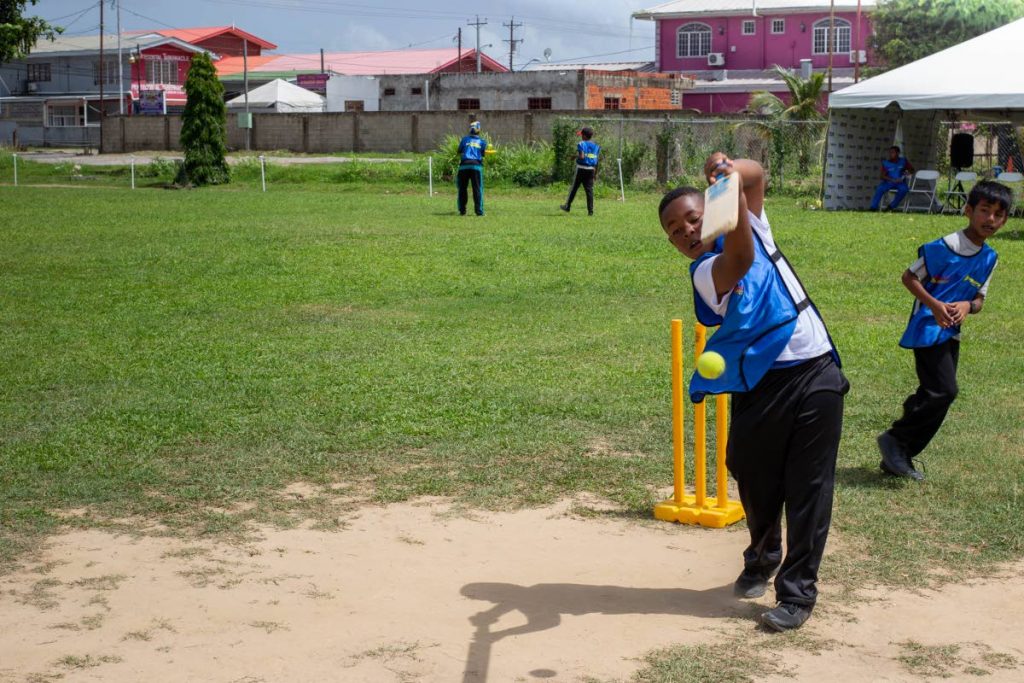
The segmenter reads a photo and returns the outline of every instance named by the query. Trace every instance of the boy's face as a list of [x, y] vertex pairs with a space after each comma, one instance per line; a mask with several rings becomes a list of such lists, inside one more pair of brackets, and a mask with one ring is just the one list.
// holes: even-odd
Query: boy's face
[[1008, 216], [1007, 208], [998, 202], [990, 202], [983, 199], [975, 206], [965, 205], [964, 212], [969, 221], [968, 231], [981, 240], [985, 240], [993, 235], [1006, 223]]
[[663, 229], [674, 247], [681, 253], [694, 261], [707, 251], [706, 246], [700, 241], [703, 218], [703, 194], [691, 194], [678, 197], [666, 206], [660, 218]]
[[890, 148], [888, 155], [890, 161], [895, 162], [899, 160], [900, 153], [898, 149], [894, 148]]

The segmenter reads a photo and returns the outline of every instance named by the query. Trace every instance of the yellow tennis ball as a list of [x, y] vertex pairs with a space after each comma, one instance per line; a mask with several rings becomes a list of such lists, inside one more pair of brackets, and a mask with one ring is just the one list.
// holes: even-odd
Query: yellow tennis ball
[[698, 373], [703, 377], [709, 379], [716, 379], [724, 372], [726, 367], [724, 358], [718, 353], [713, 351], [708, 351], [701, 354], [697, 360], [696, 365]]

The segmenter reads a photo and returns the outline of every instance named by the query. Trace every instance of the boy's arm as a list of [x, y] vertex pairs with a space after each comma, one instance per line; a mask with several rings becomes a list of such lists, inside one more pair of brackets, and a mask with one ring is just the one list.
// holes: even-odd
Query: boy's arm
[[[715, 153], [706, 161], [705, 174], [710, 184], [716, 182], [718, 174], [737, 172], [742, 190], [739, 194], [737, 227], [725, 235], [723, 252], [712, 262], [712, 277], [717, 295], [723, 296], [732, 290], [748, 271], [753, 261], [754, 255], [753, 237], [748, 214], [750, 206], [748, 194], [752, 194], [759, 202], [757, 211], [759, 215], [763, 204], [763, 174], [758, 163], [748, 160], [731, 160], [723, 154]], [[743, 173], [749, 172], [754, 178], [748, 179]]]
[[939, 325], [944, 328], [957, 325], [962, 321], [962, 315], [957, 316], [958, 304], [964, 304], [964, 309], [968, 306], [969, 302], [958, 302], [948, 305], [929, 294], [921, 281], [909, 268], [902, 274], [902, 281], [904, 285], [915, 297], [920, 303], [930, 309]]
[[904, 158], [905, 164], [905, 171], [911, 174], [916, 173], [916, 170], [912, 163], [908, 159]]

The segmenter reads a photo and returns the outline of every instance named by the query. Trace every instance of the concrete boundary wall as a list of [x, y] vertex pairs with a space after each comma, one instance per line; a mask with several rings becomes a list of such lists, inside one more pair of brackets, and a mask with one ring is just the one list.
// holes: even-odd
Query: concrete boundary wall
[[[284, 150], [301, 153], [373, 152], [424, 152], [436, 148], [447, 135], [465, 135], [470, 121], [480, 119], [484, 131], [497, 146], [514, 142], [550, 141], [552, 124], [556, 118], [651, 120], [682, 117], [679, 110], [659, 111], [599, 110], [559, 111], [431, 112], [360, 112], [293, 114], [262, 113], [253, 115], [253, 126], [250, 136], [252, 150]], [[176, 115], [163, 116], [111, 116], [104, 119], [103, 153], [121, 153], [137, 151], [180, 151], [181, 116]], [[245, 150], [246, 131], [238, 127], [236, 118], [230, 116], [227, 122], [229, 150]]]

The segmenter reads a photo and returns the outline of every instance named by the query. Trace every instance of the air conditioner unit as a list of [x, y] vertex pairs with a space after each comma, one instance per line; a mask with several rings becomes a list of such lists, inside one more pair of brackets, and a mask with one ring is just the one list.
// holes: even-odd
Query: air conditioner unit
[[38, 90], [38, 83], [33, 81], [28, 81], [26, 84], [26, 90], [30, 93], [36, 93]]
[[867, 57], [866, 50], [854, 50], [849, 53], [849, 58], [851, 63], [858, 63], [863, 64], [867, 62]]
[[707, 56], [707, 64], [710, 66], [725, 66], [725, 58], [723, 53], [709, 53]]

